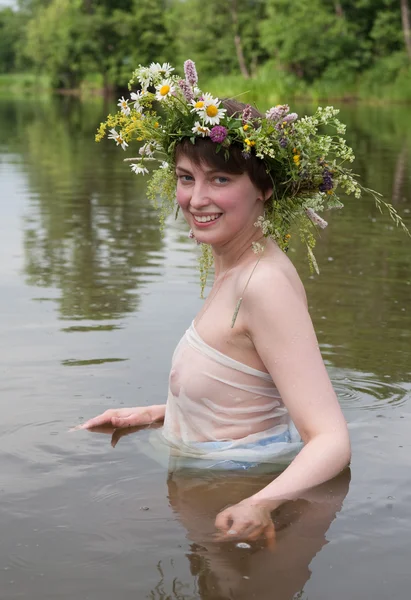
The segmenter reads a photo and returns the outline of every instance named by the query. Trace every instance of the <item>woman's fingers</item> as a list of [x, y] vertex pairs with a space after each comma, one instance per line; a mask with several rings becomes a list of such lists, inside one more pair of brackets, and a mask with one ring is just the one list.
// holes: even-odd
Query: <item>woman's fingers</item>
[[97, 427], [105, 425], [111, 425], [112, 418], [115, 412], [114, 410], [108, 410], [101, 414], [73, 428], [73, 430], [91, 429]]
[[74, 428], [76, 430], [87, 429], [85, 430], [92, 429], [98, 427], [110, 425], [116, 427], [115, 423], [116, 419], [126, 417], [131, 415], [131, 409], [110, 409], [95, 417], [90, 419], [84, 423]]
[[73, 430], [88, 430], [103, 426], [111, 426], [115, 428], [136, 427], [148, 425], [151, 421], [151, 417], [149, 411], [142, 407], [135, 407], [133, 408], [110, 409], [78, 426], [74, 427]]
[[273, 551], [275, 547], [276, 541], [275, 527], [273, 522], [271, 521], [267, 526], [264, 533], [265, 533], [266, 543], [267, 548], [271, 551]]
[[233, 520], [230, 510], [224, 510], [218, 514], [215, 521], [215, 528], [224, 533], [226, 533], [229, 529], [230, 531], [230, 526]]

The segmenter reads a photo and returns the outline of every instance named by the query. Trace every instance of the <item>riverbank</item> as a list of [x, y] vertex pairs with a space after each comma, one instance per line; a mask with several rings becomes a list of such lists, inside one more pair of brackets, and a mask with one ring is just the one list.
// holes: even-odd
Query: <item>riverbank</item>
[[[313, 102], [357, 102], [373, 104], [411, 103], [411, 68], [404, 64], [399, 64], [392, 56], [390, 61], [386, 60], [379, 63], [376, 67], [361, 74], [351, 75], [343, 74], [339, 77], [330, 77], [308, 83], [288, 72], [272, 69], [267, 65], [262, 68], [256, 77], [247, 79], [238, 74], [217, 76], [201, 82], [202, 88], [219, 97], [236, 97], [240, 100], [258, 105], [273, 105], [278, 103], [294, 101]], [[45, 75], [39, 76], [33, 73], [16, 73], [14, 74], [0, 74], [0, 95], [12, 95], [26, 93], [54, 93], [79, 96], [104, 95], [101, 76], [97, 74], [89, 74], [78, 89], [52, 89], [49, 78]], [[117, 93], [125, 93], [124, 89], [120, 88]], [[108, 95], [113, 95], [111, 89]]]

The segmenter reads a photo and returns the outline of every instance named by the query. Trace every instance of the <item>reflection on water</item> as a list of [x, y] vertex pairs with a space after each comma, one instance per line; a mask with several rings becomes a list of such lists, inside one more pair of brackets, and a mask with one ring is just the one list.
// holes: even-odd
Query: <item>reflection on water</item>
[[[380, 216], [372, 201], [346, 198], [346, 211], [332, 213], [316, 249], [322, 276], [310, 276], [305, 263], [305, 251], [296, 244], [289, 252], [304, 280], [322, 352], [350, 426], [354, 452], [350, 490], [348, 496], [349, 472], [317, 491], [316, 495], [282, 506], [274, 515], [278, 539], [273, 553], [255, 543], [248, 549], [213, 542], [214, 517], [225, 504], [236, 502], [264, 485], [266, 476], [205, 476], [194, 472], [169, 474], [146, 452], [148, 431], [113, 432], [110, 445], [105, 436], [66, 432], [79, 421], [112, 406], [163, 403], [172, 349], [200, 306], [195, 250], [183, 221], [170, 221], [163, 238], [159, 234], [156, 215], [145, 199], [144, 179], [132, 176], [114, 144], [93, 142], [95, 128], [111, 108], [100, 99], [84, 104], [70, 98], [52, 98], [30, 102], [0, 100], [0, 180], [3, 231], [0, 240], [0, 316], [3, 339], [2, 350], [0, 449], [2, 453], [0, 520], [0, 586], [7, 600], [28, 595], [35, 600], [128, 598], [225, 600], [231, 598], [344, 600], [354, 598], [408, 597], [409, 534], [409, 403], [411, 395], [411, 241], [397, 231], [387, 216]], [[407, 108], [343, 106], [342, 116], [357, 154], [356, 168], [365, 184], [382, 192], [411, 226], [411, 128]]]

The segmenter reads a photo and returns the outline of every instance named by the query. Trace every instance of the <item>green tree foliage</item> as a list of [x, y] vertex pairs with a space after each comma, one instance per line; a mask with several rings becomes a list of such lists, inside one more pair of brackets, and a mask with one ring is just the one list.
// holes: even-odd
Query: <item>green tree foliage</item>
[[[168, 61], [179, 64], [189, 57], [194, 60], [203, 77], [239, 75], [250, 79], [262, 72], [264, 78], [288, 77], [302, 83], [302, 88], [307, 84], [323, 89], [340, 82], [376, 81], [380, 78], [386, 84], [402, 81], [406, 94], [410, 64], [411, 44], [409, 0], [262, 0], [130, 0], [19, 0], [17, 13], [7, 9], [0, 12], [0, 71], [7, 72], [14, 68], [21, 47], [24, 55], [34, 68], [50, 75], [55, 86], [76, 87], [88, 74], [100, 74], [105, 88], [125, 86], [131, 71], [136, 65]], [[20, 33], [23, 25], [26, 29], [26, 40]], [[407, 55], [405, 40], [409, 46]]]
[[209, 0], [205, 2], [201, 0], [187, 0], [183, 2], [174, 2], [168, 17], [168, 26], [174, 37], [177, 55], [179, 63], [189, 57], [196, 62], [199, 70], [204, 75], [228, 74], [241, 71], [235, 37], [238, 36], [247, 72], [252, 73], [258, 64], [266, 55], [260, 43], [258, 25], [264, 13], [266, 2], [261, 0], [228, 0], [222, 3], [218, 0]]
[[35, 12], [33, 17], [28, 21], [26, 33], [26, 41], [24, 49], [24, 54], [31, 59], [34, 65], [38, 70], [47, 72], [51, 77], [53, 84], [57, 87], [73, 88], [80, 83], [82, 74], [81, 67], [82, 48], [79, 42], [78, 31], [81, 14], [81, 0], [52, 0], [48, 5], [40, 6]]
[[267, 0], [267, 18], [261, 23], [261, 40], [263, 45], [272, 58], [277, 60], [282, 67], [309, 81], [319, 78], [327, 69], [338, 74], [342, 70], [357, 70], [362, 67], [367, 51], [367, 44], [365, 40], [358, 39], [358, 25], [353, 21], [349, 21], [342, 11], [338, 14], [333, 3], [322, 0], [299, 1], [291, 3], [286, 0]]
[[9, 73], [15, 70], [18, 65], [18, 46], [19, 40], [22, 34], [23, 22], [21, 14], [12, 10], [11, 8], [5, 8], [0, 11], [0, 73]]

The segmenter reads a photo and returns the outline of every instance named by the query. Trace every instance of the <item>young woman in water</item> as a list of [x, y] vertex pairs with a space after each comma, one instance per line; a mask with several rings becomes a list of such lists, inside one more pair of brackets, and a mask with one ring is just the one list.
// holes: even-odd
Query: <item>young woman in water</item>
[[[101, 127], [112, 126], [109, 136], [124, 148], [133, 137], [145, 142], [132, 168], [135, 173], [146, 173], [145, 160], [153, 160], [156, 152], [164, 152], [168, 160], [153, 178], [162, 197], [168, 193], [172, 207], [176, 194], [169, 182], [177, 178], [176, 199], [193, 236], [203, 249], [203, 267], [212, 252], [215, 279], [207, 299], [175, 350], [172, 361], [167, 403], [148, 407], [111, 409], [79, 426], [84, 430], [106, 425], [116, 428], [140, 427], [163, 422], [162, 439], [170, 449], [173, 465], [212, 469], [251, 469], [260, 464], [281, 465], [284, 471], [260, 491], [219, 513], [215, 522], [221, 539], [254, 540], [263, 535], [272, 540], [275, 532], [270, 513], [284, 501], [301, 497], [310, 489], [338, 475], [350, 461], [350, 444], [347, 426], [321, 356], [308, 308], [303, 284], [287, 255], [290, 222], [297, 219], [322, 227], [327, 224], [313, 210], [339, 203], [334, 194], [339, 182], [349, 192], [361, 189], [337, 159], [351, 159], [350, 151], [337, 136], [339, 146], [332, 146], [332, 139], [318, 134], [315, 128], [320, 123], [335, 123], [339, 134], [343, 131], [332, 109], [319, 109], [314, 118], [301, 120], [284, 105], [271, 108], [264, 117], [250, 106], [232, 101], [221, 102], [198, 89], [194, 63], [185, 62], [185, 81], [172, 76], [169, 64], [138, 68], [135, 74], [143, 89], [132, 95], [134, 109], [122, 98], [117, 120], [112, 117]], [[165, 117], [152, 112], [150, 85], [155, 85], [157, 100], [163, 103]], [[310, 259], [316, 267], [310, 234], [303, 225], [299, 231], [308, 242]], [[331, 169], [326, 150], [336, 153]]]

